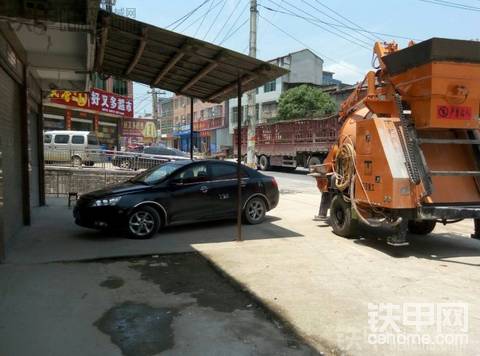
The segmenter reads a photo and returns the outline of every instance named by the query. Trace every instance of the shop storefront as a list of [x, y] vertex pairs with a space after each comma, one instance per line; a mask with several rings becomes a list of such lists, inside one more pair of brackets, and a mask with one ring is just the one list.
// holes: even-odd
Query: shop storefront
[[[190, 125], [184, 125], [180, 127], [179, 126], [179, 130], [174, 131], [173, 135], [174, 137], [174, 147], [181, 150], [185, 152], [189, 152], [190, 148]], [[200, 136], [199, 132], [195, 131], [193, 133], [193, 145], [194, 151], [199, 151], [201, 145]]]
[[129, 119], [131, 118], [123, 120], [122, 130], [121, 134], [122, 138], [122, 146], [126, 147], [130, 145], [135, 144], [149, 145], [155, 143], [157, 139], [157, 128], [154, 119]]
[[44, 130], [68, 130], [91, 131], [96, 133], [101, 145], [109, 149], [120, 148], [120, 142], [122, 121], [133, 117], [133, 99], [96, 89], [92, 89], [90, 92], [52, 91], [49, 97], [44, 103]]
[[218, 117], [214, 118], [194, 122], [194, 129], [199, 132], [199, 147], [200, 152], [210, 154], [216, 153], [219, 149], [217, 142], [217, 137], [216, 133], [217, 129], [223, 128], [225, 125], [225, 121], [224, 117]]

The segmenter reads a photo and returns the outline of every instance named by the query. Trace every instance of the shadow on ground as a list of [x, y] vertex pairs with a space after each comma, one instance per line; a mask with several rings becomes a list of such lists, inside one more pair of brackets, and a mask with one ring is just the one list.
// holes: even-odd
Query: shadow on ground
[[[128, 239], [120, 232], [113, 232], [99, 231], [82, 228], [74, 224], [72, 210], [65, 207], [55, 205], [38, 209], [34, 213], [32, 226], [24, 228], [15, 238], [9, 247], [7, 263], [34, 263], [60, 261], [85, 260], [91, 260], [101, 258], [170, 253], [194, 252], [193, 244], [229, 242], [236, 240], [237, 231], [236, 222], [231, 220], [209, 222], [165, 227], [150, 240], [134, 240]], [[303, 237], [298, 232], [274, 224], [280, 219], [274, 216], [268, 216], [264, 223], [257, 225], [242, 225], [243, 239], [248, 240], [290, 238]]]
[[[408, 234], [407, 237], [409, 242], [409, 246], [395, 247], [387, 244], [386, 237], [392, 232], [388, 229], [384, 229], [376, 230], [362, 226], [359, 230], [358, 238], [352, 239], [356, 244], [377, 250], [394, 258], [402, 258], [413, 257], [459, 264], [463, 264], [469, 266], [480, 266], [480, 263], [471, 263], [466, 261], [454, 260], [454, 258], [471, 257], [480, 257], [480, 240], [465, 237], [465, 235], [452, 232], [446, 233], [438, 233], [434, 232], [428, 235], [422, 235]], [[319, 228], [331, 230], [330, 226], [323, 223], [318, 223]], [[332, 237], [341, 239], [343, 237], [337, 236], [332, 233]]]

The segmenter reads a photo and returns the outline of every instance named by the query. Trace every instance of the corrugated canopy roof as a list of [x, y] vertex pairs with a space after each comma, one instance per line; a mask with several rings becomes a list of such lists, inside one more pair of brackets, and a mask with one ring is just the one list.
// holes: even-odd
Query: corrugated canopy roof
[[98, 38], [96, 54], [96, 68], [98, 72], [107, 75], [111, 75], [146, 84], [179, 94], [198, 98], [205, 101], [218, 102], [237, 96], [237, 79], [241, 79], [243, 92], [253, 89], [287, 73], [285, 69], [222, 47], [137, 21], [132, 19], [102, 11], [100, 11], [98, 21]]

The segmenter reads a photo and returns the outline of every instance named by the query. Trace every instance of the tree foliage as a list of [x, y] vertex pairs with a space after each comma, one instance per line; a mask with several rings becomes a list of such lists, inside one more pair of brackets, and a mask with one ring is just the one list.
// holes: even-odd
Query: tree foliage
[[286, 120], [321, 117], [335, 113], [336, 109], [336, 105], [329, 95], [318, 88], [307, 85], [304, 84], [286, 91], [280, 95], [278, 112], [280, 120]]

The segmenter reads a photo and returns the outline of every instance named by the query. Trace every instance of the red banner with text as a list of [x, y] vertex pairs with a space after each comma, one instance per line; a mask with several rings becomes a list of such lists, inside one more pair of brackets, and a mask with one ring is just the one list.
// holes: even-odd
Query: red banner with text
[[134, 114], [133, 99], [129, 97], [119, 95], [94, 88], [89, 91], [91, 92], [82, 92], [62, 90], [52, 90], [49, 97], [51, 102], [53, 103], [70, 106], [82, 109], [87, 109], [99, 112], [107, 113], [129, 118], [133, 118]]

